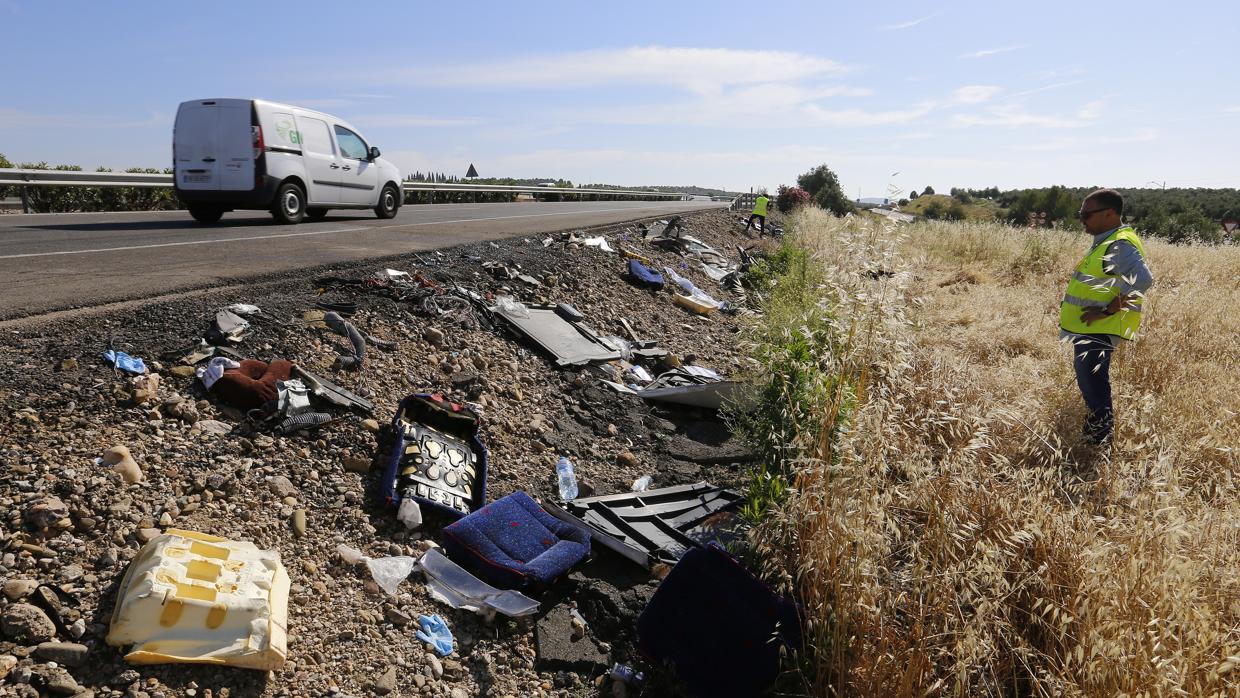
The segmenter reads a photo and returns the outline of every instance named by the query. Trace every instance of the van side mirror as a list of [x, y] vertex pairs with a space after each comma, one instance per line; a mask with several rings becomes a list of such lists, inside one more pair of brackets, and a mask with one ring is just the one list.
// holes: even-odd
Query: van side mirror
[[380, 157], [380, 150], [376, 147], [372, 146], [369, 150], [369, 159], [373, 161]]

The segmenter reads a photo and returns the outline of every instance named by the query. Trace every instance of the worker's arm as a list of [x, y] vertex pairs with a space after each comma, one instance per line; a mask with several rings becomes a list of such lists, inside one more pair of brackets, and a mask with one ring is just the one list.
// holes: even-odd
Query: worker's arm
[[1143, 297], [1144, 293], [1153, 285], [1152, 275], [1142, 256], [1136, 247], [1126, 241], [1120, 240], [1111, 245], [1103, 261], [1104, 271], [1119, 278], [1119, 293], [1104, 310], [1086, 310], [1082, 315], [1082, 321], [1088, 324], [1116, 313], [1123, 309], [1131, 300]]

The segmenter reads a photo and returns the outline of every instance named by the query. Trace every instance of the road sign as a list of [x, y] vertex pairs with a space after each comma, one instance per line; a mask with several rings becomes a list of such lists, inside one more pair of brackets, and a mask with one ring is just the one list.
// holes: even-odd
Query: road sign
[[1230, 234], [1237, 230], [1240, 225], [1240, 221], [1232, 218], [1222, 220], [1222, 225], [1225, 231]]
[[471, 163], [466, 174], [466, 178], [475, 178], [480, 177], [476, 169], [472, 163]]

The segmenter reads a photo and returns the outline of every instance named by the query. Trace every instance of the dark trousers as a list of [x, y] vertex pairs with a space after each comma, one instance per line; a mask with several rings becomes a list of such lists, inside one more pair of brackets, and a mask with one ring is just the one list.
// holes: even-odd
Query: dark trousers
[[765, 231], [765, 224], [766, 216], [753, 213], [748, 220], [746, 228], [746, 232], [752, 227], [755, 219], [759, 221], [760, 225], [759, 230], [764, 233]]
[[1073, 362], [1078, 386], [1086, 404], [1088, 413], [1083, 431], [1086, 438], [1096, 444], [1100, 444], [1110, 439], [1114, 421], [1109, 370], [1113, 349], [1109, 341], [1085, 337], [1073, 339]]

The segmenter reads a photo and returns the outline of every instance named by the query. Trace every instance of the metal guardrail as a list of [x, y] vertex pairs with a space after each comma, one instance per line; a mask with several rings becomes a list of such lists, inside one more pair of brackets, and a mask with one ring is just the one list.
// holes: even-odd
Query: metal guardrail
[[[133, 187], [148, 188], [173, 187], [175, 176], [168, 174], [116, 173], [55, 170], [0, 169], [0, 186], [14, 186], [23, 188], [32, 186]], [[689, 194], [638, 190], [527, 186], [450, 183], [433, 183], [404, 181], [403, 186], [405, 192], [462, 192], [495, 193], [577, 195], [639, 196], [686, 200], [691, 198]]]
[[163, 174], [120, 173], [55, 170], [0, 169], [0, 186], [77, 186], [100, 187], [170, 187], [173, 183], [173, 175]]

